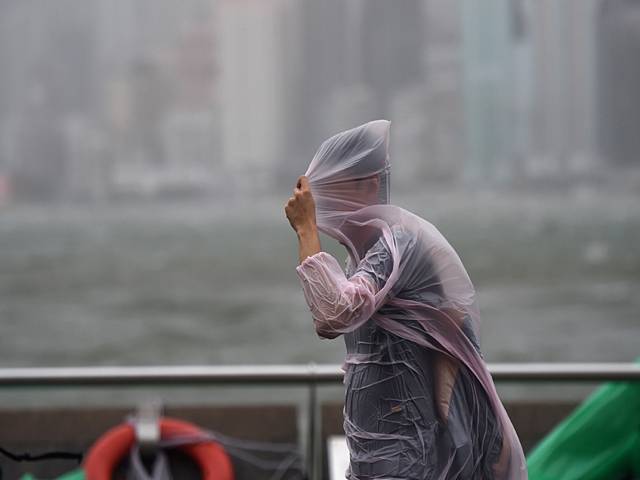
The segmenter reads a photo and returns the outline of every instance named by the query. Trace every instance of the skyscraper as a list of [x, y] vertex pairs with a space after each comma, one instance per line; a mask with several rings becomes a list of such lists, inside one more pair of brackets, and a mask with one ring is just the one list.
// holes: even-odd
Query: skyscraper
[[218, 57], [220, 62], [218, 98], [220, 107], [222, 154], [226, 171], [230, 174], [238, 190], [263, 188], [270, 179], [275, 165], [282, 155], [287, 132], [287, 112], [293, 99], [290, 91], [288, 59], [295, 54], [296, 43], [287, 42], [287, 18], [297, 6], [297, 0], [222, 0], [217, 4], [216, 21]]

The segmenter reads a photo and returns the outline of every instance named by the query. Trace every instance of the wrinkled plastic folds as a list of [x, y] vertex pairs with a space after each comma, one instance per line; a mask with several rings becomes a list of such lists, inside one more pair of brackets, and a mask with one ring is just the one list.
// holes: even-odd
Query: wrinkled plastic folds
[[432, 224], [401, 208], [389, 204], [389, 121], [380, 120], [338, 134], [323, 142], [306, 172], [316, 205], [317, 228], [347, 247], [346, 273], [334, 257], [324, 251], [307, 258], [297, 269], [318, 335], [331, 339], [343, 334], [346, 346], [344, 428], [350, 453], [349, 479], [481, 479], [514, 480], [527, 478], [526, 463], [518, 437], [496, 391], [478, 345], [480, 319], [472, 283], [454, 249]]

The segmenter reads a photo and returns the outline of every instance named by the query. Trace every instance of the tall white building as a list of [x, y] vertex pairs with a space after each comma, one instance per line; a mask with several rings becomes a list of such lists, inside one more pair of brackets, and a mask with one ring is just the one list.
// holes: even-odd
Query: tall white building
[[221, 119], [221, 137], [223, 162], [235, 189], [240, 190], [264, 187], [271, 179], [276, 164], [280, 162], [287, 131], [287, 112], [290, 105], [290, 76], [288, 70], [289, 61], [296, 57], [297, 42], [290, 17], [296, 14], [298, 2], [294, 0], [222, 0], [217, 3], [217, 55], [219, 60], [218, 97]]
[[599, 0], [537, 0], [530, 3], [532, 33], [534, 97], [532, 123], [532, 167], [540, 169], [543, 175], [573, 174], [591, 168], [595, 143], [596, 57], [596, 16]]
[[465, 54], [465, 103], [467, 159], [466, 177], [473, 181], [493, 182], [521, 177], [557, 180], [592, 170], [594, 165], [596, 53], [595, 19], [599, 0], [489, 0], [481, 2], [474, 0], [462, 0]]
[[463, 0], [461, 9], [463, 30], [463, 75], [464, 79], [466, 163], [464, 173], [465, 178], [469, 183], [476, 184], [496, 183], [509, 177], [511, 162], [512, 118], [512, 108], [513, 94], [512, 41], [510, 29], [509, 0], [489, 0], [485, 1]]

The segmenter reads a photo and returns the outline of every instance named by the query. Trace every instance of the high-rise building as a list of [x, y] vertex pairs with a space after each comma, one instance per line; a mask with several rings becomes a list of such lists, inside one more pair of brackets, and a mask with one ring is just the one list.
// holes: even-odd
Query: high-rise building
[[289, 131], [287, 120], [294, 96], [291, 86], [290, 64], [296, 57], [299, 43], [289, 17], [296, 15], [300, 3], [295, 0], [220, 0], [216, 7], [216, 42], [220, 67], [218, 85], [218, 102], [220, 110], [222, 155], [234, 191], [261, 189], [271, 181], [275, 166], [282, 160]]
[[59, 6], [52, 4], [35, 4], [28, 2], [11, 2], [0, 7], [0, 28], [3, 38], [0, 54], [2, 77], [0, 84], [0, 135], [3, 139], [1, 152], [16, 198], [55, 200], [68, 197], [68, 179], [70, 167], [64, 125], [70, 117], [94, 108], [96, 71], [95, 66], [95, 44], [90, 22], [92, 6], [83, 1], [63, 15], [57, 15]]
[[620, 0], [603, 0], [597, 12], [598, 74], [597, 117], [599, 151], [606, 163], [610, 165], [628, 166], [640, 164], [640, 54], [640, 3], [636, 1]]
[[511, 141], [513, 137], [511, 116], [513, 96], [512, 39], [510, 27], [510, 0], [488, 0], [480, 2], [475, 0], [462, 0], [463, 52], [466, 158], [464, 173], [465, 179], [470, 183], [495, 183], [509, 178], [511, 163]]
[[465, 37], [465, 103], [467, 159], [467, 178], [492, 182], [517, 178], [543, 178], [549, 180], [560, 180], [592, 170], [594, 166], [595, 72], [595, 14], [598, 0], [568, 0], [560, 2], [553, 0], [489, 0], [485, 2], [463, 0], [463, 18]]
[[[416, 107], [420, 108], [422, 112], [416, 109], [409, 119], [407, 127], [415, 130], [423, 139], [414, 155], [420, 157], [415, 160], [420, 167], [414, 174], [418, 179], [440, 183], [459, 180], [463, 172], [465, 151], [464, 136], [463, 55], [463, 33], [461, 17], [461, 5], [459, 1], [441, 0], [426, 0], [424, 24], [425, 38], [423, 52], [426, 72], [426, 77], [423, 83], [427, 99], [424, 103], [415, 102]], [[426, 124], [421, 128], [416, 128], [422, 123]]]
[[326, 2], [303, 2], [302, 29], [301, 35], [303, 46], [301, 77], [296, 126], [301, 150], [309, 155], [323, 139], [339, 131], [379, 118], [386, 118], [392, 121], [392, 157], [395, 185], [414, 180], [429, 159], [425, 146], [428, 110], [426, 106], [429, 93], [425, 84], [426, 30], [424, 0], [409, 0], [401, 2], [389, 2], [382, 0], [355, 0], [347, 2], [331, 0]]
[[595, 62], [595, 16], [598, 0], [537, 0], [530, 3], [531, 38], [534, 55], [533, 59], [532, 150], [532, 157], [529, 170], [531, 174], [554, 178], [575, 174], [593, 167], [595, 104], [596, 93], [595, 86], [596, 75]]

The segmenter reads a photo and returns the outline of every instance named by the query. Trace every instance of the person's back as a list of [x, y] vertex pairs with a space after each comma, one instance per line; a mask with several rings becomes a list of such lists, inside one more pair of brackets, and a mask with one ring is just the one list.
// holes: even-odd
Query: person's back
[[[344, 334], [346, 349], [344, 427], [352, 454], [350, 469], [355, 478], [427, 478], [442, 470], [457, 449], [468, 450], [457, 461], [465, 460], [466, 466], [451, 464], [450, 471], [458, 473], [447, 478], [491, 478], [491, 467], [497, 460], [501, 444], [499, 428], [484, 396], [474, 395], [479, 389], [471, 377], [452, 373], [450, 378], [439, 377], [434, 365], [441, 365], [447, 361], [442, 354], [405, 340], [382, 328], [372, 318], [356, 330]], [[418, 234], [396, 226], [392, 232], [401, 253], [400, 270], [407, 273], [406, 281], [395, 285], [390, 297], [427, 303], [439, 308], [444, 294], [442, 286], [431, 276], [418, 273], [434, 269], [423, 243], [415, 238]], [[346, 267], [346, 276], [365, 275], [381, 289], [390, 274], [392, 258], [383, 241], [377, 240], [357, 266], [349, 257]], [[407, 327], [421, 330], [420, 324], [409, 319], [404, 309], [390, 303], [381, 305], [378, 314], [387, 318], [401, 318]], [[484, 411], [489, 413], [477, 423], [467, 418], [475, 401], [485, 403]], [[494, 444], [492, 448], [474, 450], [473, 439], [480, 437]], [[446, 422], [457, 422], [455, 439], [446, 426]], [[470, 340], [479, 349], [477, 340], [471, 328], [465, 328]]]

